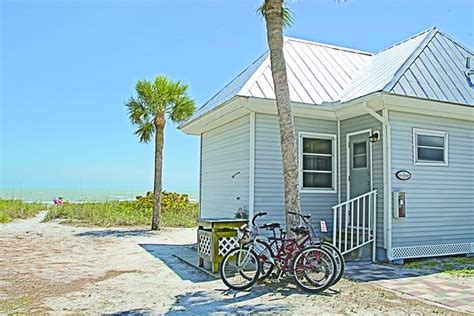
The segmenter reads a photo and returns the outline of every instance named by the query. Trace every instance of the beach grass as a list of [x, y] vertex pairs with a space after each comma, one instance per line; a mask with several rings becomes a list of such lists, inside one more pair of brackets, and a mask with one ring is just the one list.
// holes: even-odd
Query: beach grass
[[[61, 206], [51, 206], [45, 220], [62, 219], [67, 223], [83, 225], [88, 225], [105, 227], [120, 226], [135, 226], [150, 225], [151, 223], [153, 204], [153, 197], [150, 193], [145, 196], [139, 197], [133, 201], [110, 201], [102, 202], [66, 203]], [[198, 204], [190, 201], [187, 195], [175, 193], [164, 192], [162, 198], [161, 226], [166, 227], [192, 227], [196, 226], [198, 214]]]
[[45, 210], [49, 207], [45, 204], [41, 203], [28, 203], [20, 200], [8, 199], [0, 199], [0, 223], [8, 223], [13, 221], [17, 219], [23, 219], [37, 215], [40, 211]]

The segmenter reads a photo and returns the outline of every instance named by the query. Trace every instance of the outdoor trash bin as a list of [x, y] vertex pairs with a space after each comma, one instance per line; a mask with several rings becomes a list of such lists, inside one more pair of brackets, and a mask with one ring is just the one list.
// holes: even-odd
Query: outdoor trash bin
[[238, 245], [237, 238], [237, 229], [248, 221], [245, 219], [217, 219], [203, 218], [198, 221], [197, 241], [198, 245], [198, 265], [203, 268], [204, 264], [204, 260], [208, 260], [211, 264], [211, 271], [215, 274], [218, 270], [219, 264], [221, 263], [224, 255], [230, 250]]

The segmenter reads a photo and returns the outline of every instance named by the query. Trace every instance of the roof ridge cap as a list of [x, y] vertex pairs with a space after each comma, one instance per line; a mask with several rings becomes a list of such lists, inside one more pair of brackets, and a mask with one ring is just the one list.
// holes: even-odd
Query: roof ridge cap
[[[397, 70], [394, 74], [390, 81], [385, 85], [382, 91], [391, 91], [396, 84], [400, 79], [403, 74], [408, 70], [413, 63], [419, 56], [429, 43], [439, 31], [437, 27], [433, 27], [425, 31], [425, 37], [420, 42]], [[418, 34], [422, 35], [423, 33]]]
[[428, 33], [431, 31], [439, 31], [437, 27], [435, 26], [434, 26], [430, 28], [411, 36], [410, 37], [395, 43], [377, 52], [376, 54], [378, 54], [393, 48], [409, 41], [424, 34]]
[[438, 30], [439, 33], [451, 41], [456, 45], [460, 46], [463, 49], [467, 51], [471, 54], [474, 54], [474, 50], [467, 46], [461, 42], [455, 39], [451, 36], [445, 32], [441, 30]]
[[344, 51], [371, 56], [375, 55], [373, 54], [375, 53], [350, 48], [324, 43], [299, 38], [284, 36], [285, 42], [290, 41], [300, 42], [317, 46], [327, 47], [328, 48]]

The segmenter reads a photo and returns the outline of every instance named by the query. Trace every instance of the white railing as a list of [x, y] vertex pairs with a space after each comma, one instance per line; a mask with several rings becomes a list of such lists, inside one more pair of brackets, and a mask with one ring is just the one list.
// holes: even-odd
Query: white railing
[[376, 242], [376, 228], [377, 190], [372, 191], [361, 195], [339, 204], [333, 207], [333, 245], [337, 247], [343, 254], [345, 254], [373, 242], [372, 258], [375, 262]]

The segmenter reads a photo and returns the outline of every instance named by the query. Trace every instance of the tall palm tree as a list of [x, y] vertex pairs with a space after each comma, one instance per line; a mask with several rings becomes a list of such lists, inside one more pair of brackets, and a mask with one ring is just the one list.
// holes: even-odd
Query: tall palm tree
[[258, 10], [265, 17], [267, 32], [267, 39], [270, 52], [270, 58], [273, 81], [275, 90], [276, 102], [280, 132], [280, 138], [282, 157], [285, 193], [285, 210], [287, 226], [293, 226], [299, 222], [299, 218], [288, 213], [290, 212], [301, 213], [297, 158], [296, 139], [292, 112], [290, 100], [289, 87], [287, 76], [286, 65], [283, 50], [283, 28], [292, 24], [293, 20], [293, 16], [290, 10], [285, 7], [282, 0], [264, 0], [264, 2]]
[[138, 136], [141, 143], [149, 143], [155, 137], [155, 162], [154, 185], [154, 203], [151, 230], [160, 230], [161, 201], [162, 185], [162, 165], [164, 138], [164, 130], [167, 118], [176, 123], [181, 123], [190, 117], [195, 112], [195, 105], [194, 100], [187, 95], [187, 90], [188, 86], [179, 81], [173, 81], [163, 76], [157, 76], [153, 82], [143, 80], [136, 83], [135, 89], [137, 95], [130, 98], [126, 103], [128, 110], [129, 117], [132, 123], [138, 127], [135, 133]]

